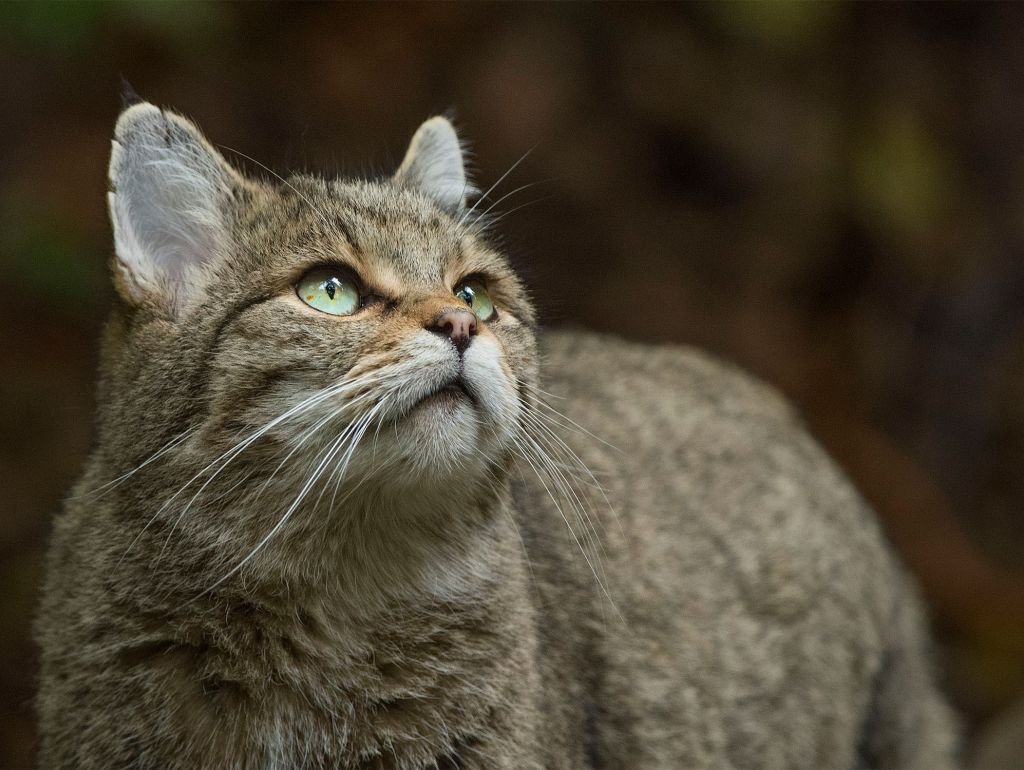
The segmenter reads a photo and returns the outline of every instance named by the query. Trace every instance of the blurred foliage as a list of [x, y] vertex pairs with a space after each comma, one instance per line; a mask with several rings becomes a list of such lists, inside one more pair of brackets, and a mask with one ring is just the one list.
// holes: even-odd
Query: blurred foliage
[[743, 42], [754, 43], [779, 53], [798, 53], [820, 46], [838, 26], [848, 9], [842, 3], [804, 2], [800, 0], [777, 0], [773, 2], [758, 2], [754, 0], [740, 0], [735, 2], [709, 3], [703, 6], [703, 11], [722, 29]]
[[203, 2], [140, 2], [129, 0], [77, 0], [73, 2], [20, 2], [0, 3], [0, 34], [15, 44], [66, 59], [82, 56], [92, 47], [97, 46], [112, 25], [126, 25], [150, 31], [163, 37], [170, 43], [183, 44], [198, 33], [213, 32], [217, 25], [227, 20], [218, 4]]
[[955, 181], [945, 149], [930, 135], [919, 117], [898, 106], [880, 111], [875, 117], [875, 122], [865, 130], [853, 160], [854, 190], [865, 222], [875, 227], [890, 228], [894, 237], [913, 242], [935, 228], [936, 222], [950, 211], [949, 200], [955, 189]]
[[0, 29], [6, 30], [4, 37], [32, 46], [36, 46], [52, 52], [61, 52], [73, 55], [89, 45], [113, 9], [113, 5], [95, 2], [52, 3], [44, 2], [15, 3], [0, 4]]
[[16, 284], [26, 295], [26, 300], [40, 302], [59, 312], [94, 319], [104, 306], [102, 299], [107, 277], [103, 269], [103, 253], [89, 252], [95, 246], [84, 239], [73, 221], [62, 220], [62, 212], [47, 211], [40, 203], [20, 198], [16, 201], [0, 201], [0, 255], [5, 276]]

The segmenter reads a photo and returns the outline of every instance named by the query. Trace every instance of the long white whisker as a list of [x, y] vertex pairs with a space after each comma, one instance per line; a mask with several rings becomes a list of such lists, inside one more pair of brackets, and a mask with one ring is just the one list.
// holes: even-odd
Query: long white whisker
[[[536, 587], [536, 577], [531, 559], [519, 526], [516, 520], [515, 516], [511, 510], [505, 510], [505, 514], [507, 515], [519, 542], [521, 550], [529, 572], [531, 586]], [[498, 478], [494, 472], [486, 468], [485, 473], [491, 479], [494, 484], [500, 483]], [[486, 461], [489, 459], [484, 453], [478, 450], [476, 453]], [[522, 472], [517, 470], [522, 479]]]
[[[555, 422], [553, 418], [540, 412], [530, 409], [528, 405], [520, 399], [523, 406], [522, 413], [525, 419], [539, 431], [541, 437], [547, 436], [546, 444], [557, 454], [568, 461], [571, 467], [564, 470], [575, 470], [583, 472], [600, 494], [606, 507], [610, 513], [621, 535], [625, 538], [625, 532], [617, 513], [604, 488], [587, 465], [568, 444], [559, 436], [551, 428], [546, 422], [561, 427], [567, 427], [563, 424]], [[553, 441], [555, 446], [550, 446]]]
[[485, 218], [489, 212], [502, 202], [513, 195], [549, 181], [551, 180], [539, 180], [534, 182], [528, 183], [520, 186], [503, 195], [497, 199], [485, 210], [476, 217], [470, 227], [474, 226], [478, 222]]
[[206, 481], [189, 502], [189, 506], [198, 496], [229, 463], [270, 430], [289, 418], [305, 411], [326, 399], [372, 382], [374, 378], [366, 376], [354, 380], [341, 382], [318, 391], [271, 420], [223, 453], [198, 472], [167, 499], [150, 518], [126, 549], [119, 562], [120, 563], [149, 528], [181, 493], [219, 463], [220, 465], [211, 477]]
[[[331, 511], [335, 510], [342, 505], [360, 489], [371, 477], [375, 475], [379, 477], [383, 472], [396, 463], [396, 458], [393, 457], [386, 460], [375, 468], [373, 474], [364, 474], [360, 480], [352, 487], [348, 491], [340, 500], [336, 499], [340, 484], [343, 479], [343, 473], [337, 472], [344, 469], [340, 466], [334, 471], [337, 476], [334, 481], [334, 486], [330, 506]], [[382, 414], [377, 427], [378, 432], [383, 423], [385, 415]]]
[[[257, 554], [284, 525], [305, 498], [312, 487], [322, 474], [333, 456], [334, 452], [339, 445], [336, 441], [322, 459], [290, 506], [274, 526], [247, 555], [236, 566], [197, 596], [198, 598], [209, 593], [243, 568], [245, 564]], [[361, 418], [360, 422], [363, 428], [351, 438], [353, 444], [352, 449], [361, 439], [365, 432], [368, 422]], [[351, 451], [345, 456], [350, 459]]]
[[516, 206], [511, 209], [502, 212], [485, 223], [485, 228], [492, 228], [504, 219], [524, 208], [538, 204], [551, 199], [556, 196], [551, 195], [547, 195], [523, 203]]
[[[536, 439], [527, 433], [523, 433], [522, 438], [535, 450], [535, 457], [547, 471], [549, 479], [559, 490], [580, 521], [584, 538], [588, 540], [594, 548], [595, 554], [599, 551], [606, 556], [601, 536], [591, 518], [588, 508], [580, 498], [575, 489], [562, 472], [552, 461], [549, 455]], [[603, 566], [598, 558], [598, 565], [601, 569], [602, 576], [604, 576]]]
[[221, 464], [214, 474], [207, 480], [189, 502], [189, 506], [196, 498], [231, 461], [273, 427], [294, 414], [312, 406], [334, 394], [332, 387], [311, 396], [272, 420], [250, 435], [227, 450], [204, 467], [165, 501], [147, 523], [129, 546], [129, 550], [148, 528], [169, 506], [181, 493], [219, 463]]
[[[544, 401], [543, 399], [538, 397], [533, 403], [547, 410], [569, 426], [593, 438], [608, 447], [618, 452], [622, 452], [622, 450], [593, 433]], [[522, 380], [516, 380], [520, 386], [529, 388], [538, 394], [542, 394], [556, 398], [565, 398], [563, 397], [550, 394]]]
[[138, 472], [176, 447], [197, 430], [196, 426], [192, 427], [174, 437], [144, 461], [131, 470], [100, 486], [76, 496], [67, 498], [71, 501], [97, 495], [101, 497], [115, 487], [119, 485]]
[[461, 227], [466, 220], [476, 209], [483, 200], [506, 178], [513, 172], [515, 168], [523, 162], [533, 151], [537, 145], [535, 145], [529, 149], [503, 174], [498, 179], [487, 191], [483, 193], [469, 210], [463, 214], [457, 222], [456, 227]]
[[521, 443], [513, 436], [512, 441], [519, 454], [531, 467], [558, 512], [591, 571], [600, 589], [625, 626], [625, 621], [618, 609], [606, 586], [583, 545], [548, 485], [543, 475]]
[[[261, 486], [253, 500], [255, 502], [280, 470], [295, 453], [325, 424], [335, 418], [346, 409], [370, 394], [363, 394], [316, 421], [313, 425], [302, 433], [298, 441]], [[229, 462], [239, 455], [236, 454], [216, 471], [197, 491], [183, 508], [172, 525], [158, 557], [161, 557], [169, 544], [177, 527], [196, 500], [216, 477], [224, 470]]]
[[[344, 474], [344, 469], [347, 468], [351, 455], [355, 448], [355, 444], [351, 444], [348, 451], [336, 465], [327, 478], [313, 507], [318, 506], [331, 483], [332, 479], [337, 478], [334, 490], [336, 495], [337, 489], [337, 483], [340, 483]], [[351, 425], [348, 430], [352, 431], [357, 430], [364, 424], [368, 425], [373, 419], [384, 407], [386, 401], [382, 401], [378, 403], [368, 412]], [[334, 497], [332, 494], [332, 510], [333, 506]]]
[[222, 148], [227, 150], [256, 164], [271, 174], [288, 187], [305, 202], [324, 225], [330, 226], [331, 222], [327, 215], [317, 207], [290, 182], [285, 178], [261, 162], [239, 151], [232, 148], [220, 145]]
[[586, 464], [569, 445], [544, 422], [548, 418], [541, 414], [525, 408], [522, 413], [525, 419], [541, 433], [538, 438], [543, 438], [547, 446], [569, 461], [570, 465], [566, 469], [573, 469], [582, 471], [589, 479], [595, 488], [599, 490], [609, 508], [614, 512], [603, 486], [597, 479]]
[[280, 470], [297, 451], [305, 444], [308, 439], [326, 423], [335, 419], [343, 413], [362, 401], [372, 396], [371, 391], [360, 395], [350, 401], [346, 402], [337, 409], [322, 418], [301, 434], [293, 447], [265, 481], [253, 499], [254, 504]]

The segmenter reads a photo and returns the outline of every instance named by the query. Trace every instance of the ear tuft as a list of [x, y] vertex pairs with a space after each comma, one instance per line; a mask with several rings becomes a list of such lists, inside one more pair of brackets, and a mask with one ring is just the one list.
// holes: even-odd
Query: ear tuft
[[450, 122], [443, 117], [437, 116], [425, 121], [415, 133], [400, 167], [394, 176], [395, 183], [410, 189], [418, 189], [434, 199], [443, 207], [451, 211], [457, 211], [465, 206], [467, 195], [474, 191], [467, 179], [464, 163], [463, 150], [456, 132]]
[[136, 91], [128, 80], [123, 75], [121, 78], [121, 104], [122, 110], [146, 102]]
[[233, 188], [241, 179], [208, 143], [194, 125], [182, 117], [143, 101], [124, 110], [117, 121], [110, 162], [108, 203], [113, 226], [117, 261], [124, 280], [117, 283], [128, 300], [138, 302], [146, 296], [173, 311], [185, 304], [189, 295], [201, 282], [205, 268], [223, 251], [228, 233], [224, 212]]

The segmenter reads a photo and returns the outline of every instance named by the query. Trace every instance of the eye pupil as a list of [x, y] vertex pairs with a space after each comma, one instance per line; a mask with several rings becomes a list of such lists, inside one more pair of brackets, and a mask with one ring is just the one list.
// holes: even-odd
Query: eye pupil
[[332, 315], [345, 316], [355, 313], [360, 308], [360, 297], [358, 285], [343, 272], [329, 267], [312, 269], [299, 280], [295, 287], [296, 292], [301, 300], [312, 308]]
[[473, 312], [481, 321], [492, 321], [496, 316], [494, 305], [485, 284], [478, 280], [470, 279], [460, 285], [453, 294], [466, 303]]

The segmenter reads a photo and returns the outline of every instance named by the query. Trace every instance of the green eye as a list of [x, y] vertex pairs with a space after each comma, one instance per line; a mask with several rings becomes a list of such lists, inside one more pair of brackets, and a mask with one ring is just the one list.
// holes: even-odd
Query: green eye
[[461, 282], [453, 293], [468, 305], [481, 321], [489, 321], [495, 316], [495, 306], [483, 283], [472, 279]]
[[334, 315], [348, 315], [356, 311], [360, 304], [359, 292], [354, 282], [342, 272], [328, 268], [316, 268], [307, 273], [296, 285], [297, 295], [304, 303], [317, 310]]

